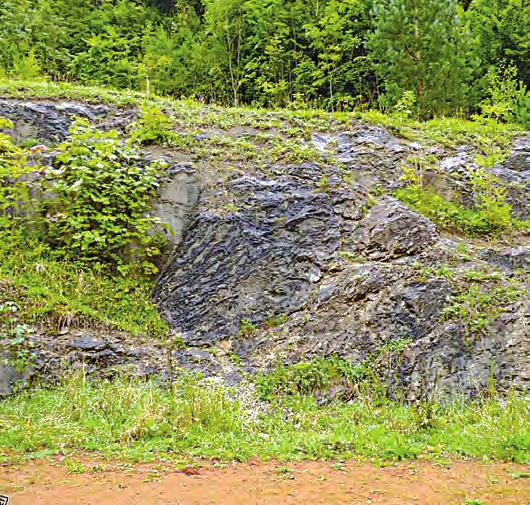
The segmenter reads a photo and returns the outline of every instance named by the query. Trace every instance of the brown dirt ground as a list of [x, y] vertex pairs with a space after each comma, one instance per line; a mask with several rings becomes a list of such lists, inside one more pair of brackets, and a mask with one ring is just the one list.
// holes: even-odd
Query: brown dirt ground
[[459, 505], [473, 499], [486, 505], [530, 505], [530, 479], [514, 477], [514, 472], [528, 472], [529, 468], [508, 464], [484, 464], [476, 462], [454, 462], [447, 468], [424, 462], [404, 463], [381, 468], [367, 464], [347, 463], [343, 465], [315, 462], [290, 464], [264, 463], [232, 464], [220, 467], [214, 465], [176, 470], [158, 465], [129, 466], [83, 461], [82, 473], [71, 473], [73, 466], [67, 466], [65, 461], [45, 462], [40, 461], [13, 466], [0, 466], [0, 493], [10, 495], [12, 505], [133, 505], [138, 504], [163, 505], [314, 505], [318, 504], [333, 505], [406, 505], [411, 504], [434, 505]]

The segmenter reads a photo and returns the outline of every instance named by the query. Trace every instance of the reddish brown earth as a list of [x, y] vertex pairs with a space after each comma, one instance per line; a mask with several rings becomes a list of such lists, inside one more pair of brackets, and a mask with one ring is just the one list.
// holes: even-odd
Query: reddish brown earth
[[64, 462], [38, 462], [16, 466], [0, 466], [0, 494], [10, 495], [12, 505], [134, 505], [139, 504], [162, 505], [317, 505], [355, 505], [359, 504], [388, 505], [420, 504], [425, 505], [460, 505], [466, 502], [493, 505], [530, 504], [530, 479], [517, 477], [530, 469], [510, 464], [484, 464], [476, 462], [454, 462], [447, 468], [423, 462], [400, 464], [382, 468], [366, 464], [349, 463], [342, 465], [309, 462], [292, 464], [260, 463], [237, 464], [220, 467], [211, 466], [177, 471], [167, 467], [147, 466], [128, 467], [101, 463], [83, 462], [83, 466], [74, 468]]

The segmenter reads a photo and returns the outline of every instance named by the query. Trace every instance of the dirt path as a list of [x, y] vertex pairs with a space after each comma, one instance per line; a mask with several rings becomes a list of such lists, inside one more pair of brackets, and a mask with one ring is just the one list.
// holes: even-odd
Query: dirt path
[[420, 504], [425, 505], [460, 505], [465, 502], [489, 505], [530, 504], [530, 480], [522, 477], [521, 472], [528, 472], [528, 468], [507, 464], [482, 464], [474, 462], [455, 462], [448, 468], [437, 467], [428, 463], [412, 463], [380, 468], [365, 464], [331, 465], [327, 463], [303, 463], [283, 465], [271, 463], [242, 464], [175, 471], [154, 466], [114, 467], [85, 462], [80, 466], [63, 462], [49, 463], [37, 462], [16, 467], [0, 465], [0, 493], [10, 495], [12, 505], [134, 505], [138, 504], [163, 505], [317, 505], [355, 505], [359, 504], [390, 505]]

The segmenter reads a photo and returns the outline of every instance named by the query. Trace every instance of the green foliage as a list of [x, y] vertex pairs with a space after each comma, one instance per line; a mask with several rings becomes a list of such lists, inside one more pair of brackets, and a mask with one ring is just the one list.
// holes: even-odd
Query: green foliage
[[[143, 235], [151, 232], [153, 221], [146, 213], [149, 208], [149, 200], [156, 192], [157, 166], [142, 167], [137, 161], [132, 150], [113, 133], [99, 133], [80, 121], [73, 129], [73, 136], [59, 149], [60, 169], [45, 171], [34, 157], [30, 162], [27, 148], [15, 145], [8, 135], [0, 133], [0, 306], [16, 307], [17, 322], [14, 326], [4, 318], [0, 330], [5, 333], [17, 355], [23, 350], [20, 332], [37, 325], [51, 331], [73, 326], [86, 326], [123, 330], [135, 335], [165, 336], [167, 330], [150, 299], [152, 284], [145, 274], [154, 272], [153, 255], [158, 253], [156, 235]], [[8, 121], [0, 119], [0, 129], [13, 127]], [[122, 275], [114, 277], [107, 274], [118, 269]], [[134, 259], [140, 268], [129, 263]], [[108, 211], [121, 215], [117, 218]]]
[[47, 250], [47, 246], [35, 238], [25, 238], [11, 234], [9, 240], [2, 240], [0, 244], [0, 303], [17, 305], [18, 324], [42, 327], [52, 333], [64, 328], [87, 327], [106, 330], [121, 330], [133, 335], [163, 338], [167, 333], [167, 325], [163, 322], [151, 300], [152, 281], [145, 278], [134, 278], [123, 276], [112, 277], [103, 272], [80, 268], [71, 262], [57, 259], [56, 255]]
[[122, 141], [115, 131], [101, 132], [92, 127], [84, 120], [78, 120], [73, 126], [65, 143], [59, 146], [57, 161], [58, 170], [52, 174], [52, 189], [59, 196], [49, 204], [53, 218], [48, 231], [48, 236], [59, 256], [73, 258], [77, 263], [108, 266], [122, 273], [128, 272], [133, 260], [145, 274], [157, 272], [153, 261], [160, 253], [161, 236], [155, 232], [155, 225], [160, 222], [149, 214], [151, 201], [156, 197], [161, 165], [155, 163], [148, 165], [142, 164], [133, 149]]
[[508, 194], [508, 190], [499, 179], [482, 167], [478, 167], [470, 172], [470, 182], [475, 198], [475, 205], [480, 214], [489, 227], [496, 233], [511, 229], [513, 221], [511, 205], [507, 202]]
[[19, 318], [19, 307], [12, 301], [5, 301], [4, 303], [0, 297], [0, 339], [3, 343], [3, 350], [5, 351], [4, 360], [9, 364], [14, 366], [17, 371], [22, 371], [32, 364], [33, 358], [31, 351], [31, 342], [28, 340], [32, 333], [32, 328], [26, 324], [20, 323]]
[[278, 315], [269, 317], [265, 322], [264, 324], [265, 328], [269, 328], [268, 329], [282, 326], [287, 320], [287, 316], [284, 314], [280, 314]]
[[445, 199], [431, 188], [413, 184], [396, 190], [395, 196], [408, 206], [430, 219], [439, 226], [444, 229], [455, 230], [471, 235], [487, 235], [493, 232], [493, 231], [479, 211], [466, 208], [454, 202]]
[[[481, 102], [488, 98], [488, 70], [503, 64], [513, 65], [522, 81], [527, 81], [529, 56], [528, 27], [530, 8], [524, 0], [474, 0], [464, 9], [454, 0], [386, 0], [380, 3], [369, 0], [202, 0], [195, 2], [158, 2], [147, 0], [94, 1], [90, 0], [3, 0], [0, 12], [0, 74], [30, 80], [44, 73], [55, 81], [70, 79], [90, 85], [99, 84], [196, 98], [228, 104], [255, 104], [274, 107], [311, 105], [333, 110], [350, 110], [380, 103], [385, 109], [396, 105], [401, 112], [419, 110], [424, 117], [434, 113], [476, 112]], [[489, 109], [488, 114], [500, 111]]]
[[491, 70], [487, 77], [489, 85], [488, 92], [488, 98], [482, 102], [481, 107], [482, 114], [487, 117], [492, 117], [498, 120], [509, 122], [517, 122], [526, 127], [530, 127], [530, 95], [525, 84], [517, 79], [517, 71], [516, 67], [512, 65], [498, 70]]
[[14, 127], [11, 122], [0, 117], [0, 236], [16, 229], [17, 224], [23, 219], [24, 214], [30, 212], [30, 188], [27, 179], [28, 175], [32, 171], [38, 170], [38, 166], [30, 168], [27, 163], [27, 156], [25, 151], [17, 146], [9, 135], [4, 134], [1, 130]]
[[328, 390], [335, 385], [343, 384], [350, 386], [365, 378], [366, 372], [362, 365], [355, 366], [346, 361], [336, 357], [318, 358], [288, 366], [279, 365], [271, 373], [260, 375], [257, 380], [256, 385], [259, 396], [266, 401], [282, 395], [310, 395]]
[[39, 389], [0, 401], [0, 458], [4, 460], [16, 457], [59, 453], [67, 455], [81, 451], [103, 456], [135, 461], [149, 461], [165, 458], [200, 457], [225, 461], [249, 459], [255, 457], [278, 460], [368, 458], [380, 461], [423, 457], [435, 459], [448, 457], [494, 459], [527, 463], [529, 433], [527, 401], [512, 394], [505, 400], [492, 399], [465, 403], [456, 401], [434, 408], [425, 404], [407, 405], [395, 403], [375, 404], [368, 400], [320, 405], [312, 397], [300, 396], [273, 403], [256, 415], [254, 408], [247, 410], [225, 390], [187, 377], [177, 379], [173, 393], [155, 382], [118, 378], [112, 382], [91, 380], [76, 374], [55, 388]]
[[472, 0], [466, 14], [475, 43], [475, 51], [482, 64], [483, 72], [487, 73], [490, 67], [499, 67], [505, 62], [516, 66], [520, 77], [528, 83], [528, 77], [530, 73], [530, 34], [528, 28], [530, 24], [530, 4], [525, 0]]
[[469, 172], [469, 183], [474, 199], [474, 208], [467, 208], [456, 202], [447, 200], [428, 185], [422, 185], [422, 173], [424, 160], [417, 160], [419, 168], [412, 166], [405, 167], [403, 180], [408, 181], [408, 185], [397, 190], [394, 195], [408, 206], [427, 217], [444, 229], [462, 232], [469, 235], [499, 235], [510, 231], [515, 228], [526, 228], [525, 223], [513, 217], [512, 212], [512, 206], [507, 202], [508, 194], [507, 189], [499, 179], [480, 165]]
[[[472, 284], [468, 289], [456, 295], [452, 296], [448, 305], [442, 310], [442, 316], [448, 319], [457, 319], [461, 321], [465, 328], [465, 338], [467, 343], [472, 342], [481, 336], [490, 325], [504, 312], [509, 304], [513, 303], [527, 291], [516, 285], [509, 285], [489, 286], [485, 289], [476, 284]], [[480, 277], [480, 281], [485, 280]]]
[[143, 106], [140, 110], [140, 116], [138, 120], [133, 126], [130, 139], [133, 141], [137, 141], [142, 144], [168, 144], [175, 137], [175, 133], [170, 128], [172, 123], [170, 119], [161, 109], [156, 106]]
[[31, 80], [36, 78], [40, 76], [42, 72], [41, 68], [37, 60], [33, 51], [31, 51], [28, 55], [22, 58], [18, 61], [14, 62], [13, 70], [16, 77], [25, 80]]
[[280, 397], [317, 395], [324, 394], [333, 390], [339, 393], [334, 397], [348, 400], [357, 396], [362, 392], [367, 393], [377, 402], [386, 400], [387, 392], [383, 377], [388, 365], [404, 351], [410, 345], [411, 341], [408, 337], [399, 337], [386, 343], [374, 352], [365, 356], [361, 362], [354, 364], [336, 356], [332, 356], [324, 358], [316, 358], [287, 366], [278, 364], [271, 372], [259, 375], [256, 380], [256, 388], [261, 400], [273, 400]]
[[241, 322], [239, 331], [239, 335], [243, 337], [247, 337], [251, 336], [255, 333], [257, 328], [256, 326], [251, 320], [247, 319], [243, 319]]
[[[462, 25], [457, 10], [457, 2], [453, 0], [386, 0], [374, 3], [375, 19], [374, 31], [369, 41], [371, 56], [375, 63], [377, 74], [384, 80], [386, 99], [391, 103], [395, 103], [407, 93], [416, 100], [421, 116], [430, 116], [434, 114], [453, 114], [468, 105], [468, 86], [471, 79], [471, 61], [469, 57], [470, 42], [466, 29]], [[413, 103], [409, 97], [408, 103]]]

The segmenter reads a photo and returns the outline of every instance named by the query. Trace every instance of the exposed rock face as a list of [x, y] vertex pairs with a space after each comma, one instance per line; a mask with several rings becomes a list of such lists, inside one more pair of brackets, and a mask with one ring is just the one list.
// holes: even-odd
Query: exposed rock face
[[388, 197], [383, 197], [375, 206], [371, 208], [367, 216], [360, 224], [355, 242], [358, 248], [371, 259], [389, 259], [401, 256], [418, 254], [427, 247], [435, 242], [437, 236], [435, 227], [433, 223], [410, 210], [400, 202]]
[[195, 213], [199, 199], [201, 188], [200, 178], [189, 163], [181, 163], [172, 166], [161, 182], [159, 190], [159, 199], [154, 203], [153, 210], [153, 214], [159, 218], [165, 226], [169, 227], [169, 231], [167, 234], [169, 241], [172, 246], [180, 244], [183, 238], [184, 231], [188, 226]]
[[[440, 172], [431, 174], [431, 182], [446, 196], [465, 188], [461, 178], [448, 179], [457, 172], [464, 176], [475, 154], [468, 146], [449, 153], [438, 147], [425, 148], [398, 138], [380, 128], [357, 125], [350, 130], [331, 135], [315, 134], [311, 139], [319, 151], [333, 151], [338, 163], [275, 164], [230, 172], [224, 179], [194, 168], [190, 162], [175, 163], [163, 185], [156, 212], [173, 230], [173, 250], [158, 283], [154, 297], [161, 311], [187, 347], [171, 353], [176, 366], [238, 382], [241, 371], [254, 372], [282, 362], [291, 363], [317, 356], [337, 355], [356, 363], [397, 339], [408, 343], [388, 372], [388, 380], [411, 400], [431, 395], [474, 394], [495, 378], [498, 387], [528, 389], [530, 348], [528, 327], [529, 301], [524, 289], [530, 254], [527, 240], [512, 246], [495, 247], [461, 240], [457, 243], [441, 236], [434, 224], [390, 196], [374, 196], [373, 188], [382, 186], [389, 192], [400, 184], [403, 161], [422, 152], [440, 156]], [[167, 369], [167, 350], [158, 343], [137, 341], [124, 335], [79, 332], [58, 338], [36, 336], [37, 368], [59, 376], [66, 365], [111, 374], [118, 369], [131, 369], [141, 375], [155, 373], [164, 376]], [[0, 101], [0, 113], [40, 127], [39, 139], [64, 136], [73, 109], [47, 104], [45, 113], [37, 106]], [[472, 312], [468, 319], [491, 316], [490, 324], [477, 333], [468, 329], [473, 320], [447, 315], [447, 308], [476, 285], [484, 292], [507, 288], [517, 284], [520, 295], [492, 300], [478, 315]], [[495, 168], [500, 177], [519, 184], [528, 180], [528, 138], [519, 139], [506, 163]], [[113, 121], [107, 108], [88, 107], [72, 113]], [[528, 192], [517, 193], [518, 208], [523, 216], [528, 208]], [[229, 364], [229, 355], [238, 354], [241, 365]], [[479, 282], [470, 280], [475, 272], [486, 272]], [[134, 117], [133, 112], [120, 111], [119, 118]]]
[[[258, 325], [276, 314], [287, 314], [301, 309], [307, 302], [312, 292], [336, 258], [341, 247], [340, 238], [351, 231], [355, 218], [360, 219], [365, 196], [360, 189], [336, 188], [320, 191], [316, 184], [321, 175], [317, 169], [307, 166], [302, 172], [268, 180], [245, 177], [234, 181], [229, 188], [236, 195], [239, 207], [237, 211], [227, 216], [209, 212], [201, 213], [190, 226], [178, 253], [159, 284], [156, 294], [159, 304], [171, 314], [171, 323], [182, 332], [189, 343], [212, 344], [229, 335], [237, 334], [242, 320], [247, 319]], [[186, 311], [174, 311], [173, 306], [187, 306]]]
[[[317, 356], [337, 355], [355, 362], [400, 338], [411, 342], [387, 377], [411, 400], [434, 395], [473, 395], [494, 379], [500, 389], [514, 386], [527, 390], [529, 377], [527, 367], [530, 351], [527, 322], [528, 298], [525, 293], [490, 309], [502, 313], [485, 332], [469, 336], [468, 321], [444, 316], [447, 307], [471, 286], [465, 279], [467, 270], [501, 268], [504, 278], [485, 290], [524, 280], [520, 270], [527, 267], [528, 246], [481, 249], [473, 262], [467, 264], [457, 256], [458, 244], [442, 238], [433, 223], [388, 196], [373, 198], [367, 189], [385, 179], [387, 185], [397, 184], [401, 174], [400, 161], [417, 150], [377, 128], [359, 131], [341, 135], [337, 150], [348, 170], [310, 164], [275, 168], [270, 174], [259, 177], [243, 177], [230, 181], [225, 188], [237, 208], [227, 213], [209, 206], [208, 190], [202, 195], [202, 208], [188, 228], [173, 260], [160, 279], [155, 297], [173, 327], [190, 346], [215, 346], [215, 354], [237, 353], [248, 372], [273, 366], [279, 361], [290, 363]], [[434, 274], [434, 269], [446, 266], [455, 272], [448, 278]], [[277, 328], [271, 323], [281, 315], [286, 321]], [[257, 328], [250, 332], [243, 327], [248, 320]], [[319, 139], [321, 148], [330, 139]], [[446, 164], [455, 170], [455, 160]]]
[[13, 130], [8, 132], [17, 140], [22, 140], [30, 138], [47, 144], [59, 142], [65, 138], [75, 117], [83, 117], [93, 121], [109, 113], [109, 108], [103, 105], [92, 106], [73, 102], [61, 102], [51, 105], [46, 103], [27, 101], [0, 100], [0, 116], [11, 120], [14, 124]]
[[102, 104], [89, 104], [72, 101], [44, 101], [0, 99], [0, 116], [9, 119], [14, 123], [14, 127], [11, 131], [7, 131], [16, 141], [32, 139], [45, 144], [57, 144], [66, 138], [69, 129], [75, 119], [79, 117], [87, 119], [91, 122], [99, 124], [104, 128], [112, 128], [121, 129], [136, 116], [136, 112], [129, 109], [118, 110]]

